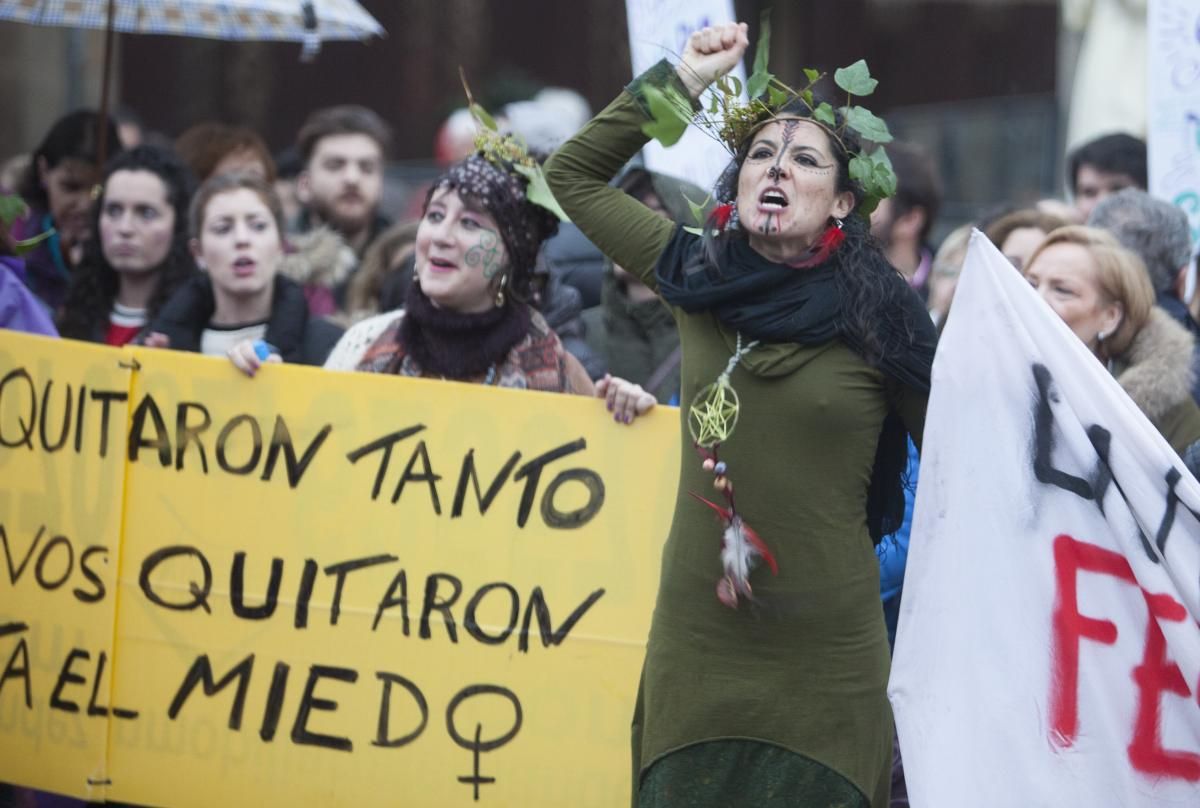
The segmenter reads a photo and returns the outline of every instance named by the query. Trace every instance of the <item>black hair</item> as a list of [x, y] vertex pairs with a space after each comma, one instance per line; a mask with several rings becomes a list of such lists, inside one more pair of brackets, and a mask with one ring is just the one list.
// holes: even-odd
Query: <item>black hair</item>
[[1147, 146], [1143, 140], [1125, 133], [1117, 133], [1099, 137], [1079, 146], [1069, 154], [1067, 179], [1072, 195], [1076, 195], [1079, 170], [1086, 164], [1101, 172], [1113, 174], [1123, 174], [1132, 178], [1139, 189], [1146, 190], [1148, 186], [1147, 161]]
[[[50, 170], [66, 159], [74, 159], [94, 164], [99, 160], [100, 114], [91, 110], [77, 110], [62, 117], [55, 122], [31, 156], [30, 162], [18, 186], [17, 192], [31, 208], [46, 210], [49, 205], [47, 193], [42, 183], [39, 165], [43, 160]], [[107, 128], [107, 145], [110, 155], [118, 152], [121, 147], [117, 129], [110, 118], [103, 123]]]
[[[852, 155], [862, 150], [861, 142], [851, 128], [842, 128], [843, 118], [836, 112], [834, 129], [842, 129], [839, 137], [833, 137], [830, 128], [814, 120], [814, 124], [826, 132], [837, 167], [835, 188], [838, 193], [850, 192], [854, 199], [851, 213], [841, 222], [846, 239], [833, 256], [840, 268], [836, 275], [839, 293], [843, 301], [840, 330], [853, 337], [863, 348], [866, 361], [876, 366], [888, 348], [883, 344], [881, 324], [904, 314], [894, 307], [892, 276], [899, 274], [885, 256], [879, 243], [870, 233], [869, 218], [859, 210], [865, 195], [863, 187], [849, 176], [849, 163]], [[714, 198], [720, 203], [736, 203], [739, 175], [754, 138], [748, 135], [714, 187]], [[745, 228], [722, 229], [717, 226], [718, 210], [714, 209], [707, 219], [704, 239], [708, 262], [719, 270], [718, 255], [719, 242], [732, 238], [746, 238]], [[781, 108], [775, 117], [812, 119], [811, 111], [802, 101], [796, 100]]]
[[113, 157], [105, 166], [101, 195], [92, 209], [92, 235], [84, 245], [83, 261], [73, 272], [58, 326], [62, 336], [86, 340], [94, 339], [100, 325], [106, 322], [119, 287], [119, 276], [105, 258], [102, 250], [99, 225], [108, 180], [118, 171], [146, 171], [158, 177], [166, 187], [167, 199], [175, 214], [171, 245], [161, 265], [154, 271], [159, 273], [159, 282], [148, 306], [148, 319], [152, 319], [171, 294], [197, 272], [188, 244], [188, 211], [194, 183], [191, 173], [179, 157], [169, 150], [154, 145], [140, 145]]

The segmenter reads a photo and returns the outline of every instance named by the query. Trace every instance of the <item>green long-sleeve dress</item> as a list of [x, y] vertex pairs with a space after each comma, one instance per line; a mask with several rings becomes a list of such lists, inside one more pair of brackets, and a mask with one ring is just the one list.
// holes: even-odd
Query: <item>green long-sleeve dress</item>
[[[767, 344], [751, 350], [730, 378], [741, 400], [740, 422], [720, 454], [737, 489], [738, 511], [771, 548], [780, 565], [777, 578], [763, 564], [750, 577], [757, 603], [734, 610], [719, 603], [715, 587], [723, 572], [719, 557], [721, 524], [687, 492], [713, 497], [712, 474], [702, 470], [686, 425], [686, 405], [681, 411], [681, 473], [672, 525], [664, 548], [660, 583], [632, 727], [634, 804], [641, 806], [887, 806], [893, 721], [886, 695], [889, 654], [879, 595], [878, 568], [866, 522], [866, 498], [882, 422], [890, 407], [899, 413], [916, 441], [920, 439], [927, 395], [892, 383], [838, 339], [821, 345]], [[634, 84], [557, 152], [546, 168], [550, 185], [561, 206], [603, 252], [656, 289], [654, 266], [676, 227], [606, 183], [647, 142], [639, 127], [646, 119]], [[709, 313], [687, 313], [673, 307], [683, 345], [681, 402], [687, 402], [721, 373], [735, 349], [736, 336]], [[660, 66], [656, 81], [668, 79]]]

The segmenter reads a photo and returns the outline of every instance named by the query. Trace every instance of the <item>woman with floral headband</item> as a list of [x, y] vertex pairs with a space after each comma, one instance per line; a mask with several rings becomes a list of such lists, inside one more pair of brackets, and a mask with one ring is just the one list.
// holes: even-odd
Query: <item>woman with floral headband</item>
[[[658, 291], [676, 314], [682, 342], [683, 460], [673, 524], [664, 549], [660, 585], [633, 722], [634, 801], [635, 805], [886, 806], [894, 730], [885, 691], [890, 659], [872, 545], [894, 530], [902, 518], [906, 436], [921, 440], [935, 335], [923, 306], [869, 237], [862, 184], [850, 178], [850, 163], [864, 153], [852, 127], [823, 104], [817, 120], [805, 93], [778, 100], [737, 139], [734, 161], [717, 185], [718, 206], [700, 236], [664, 220], [606, 183], [645, 142], [652, 95], [674, 92], [692, 101], [736, 64], [747, 46], [746, 25], [727, 24], [692, 34], [678, 69], [663, 62], [643, 75], [550, 160], [546, 176], [562, 207], [604, 253]], [[878, 120], [861, 110], [853, 120]]]

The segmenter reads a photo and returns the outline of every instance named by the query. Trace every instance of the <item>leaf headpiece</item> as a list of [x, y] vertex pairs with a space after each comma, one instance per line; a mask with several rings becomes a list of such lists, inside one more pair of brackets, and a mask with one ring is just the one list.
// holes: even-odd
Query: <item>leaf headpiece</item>
[[515, 134], [502, 134], [494, 118], [478, 103], [474, 100], [461, 67], [460, 75], [468, 103], [468, 109], [478, 125], [474, 143], [478, 153], [494, 165], [506, 171], [514, 171], [527, 180], [526, 197], [528, 201], [549, 211], [561, 221], [568, 222], [569, 218], [554, 198], [538, 161], [530, 155], [524, 142]]
[[[744, 85], [749, 101], [742, 99], [743, 84], [736, 76], [726, 75], [717, 80], [706, 104], [696, 111], [690, 99], [676, 87], [669, 85], [665, 88], [645, 85], [642, 90], [651, 118], [643, 127], [644, 133], [668, 147], [677, 142], [689, 125], [695, 125], [735, 155], [755, 132], [775, 119], [802, 118], [822, 126], [842, 151], [849, 156], [849, 176], [863, 187], [864, 197], [858, 209], [863, 216], [869, 215], [882, 199], [896, 193], [896, 177], [890, 161], [882, 145], [893, 140], [885, 122], [853, 99], [872, 95], [878, 83], [871, 75], [864, 59], [834, 71], [834, 83], [845, 93], [846, 105], [837, 108], [814, 97], [814, 88], [826, 75], [815, 69], [804, 69], [806, 83], [798, 90], [782, 82], [768, 70], [770, 28], [768, 11], [761, 18], [753, 72]], [[850, 134], [876, 145], [872, 150], [856, 144]]]

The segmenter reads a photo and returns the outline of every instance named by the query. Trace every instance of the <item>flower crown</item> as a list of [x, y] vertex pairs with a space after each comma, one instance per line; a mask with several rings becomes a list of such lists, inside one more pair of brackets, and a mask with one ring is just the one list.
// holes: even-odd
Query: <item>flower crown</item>
[[528, 151], [526, 144], [516, 134], [502, 134], [495, 120], [484, 108], [474, 100], [466, 80], [465, 73], [460, 66], [460, 76], [466, 96], [470, 113], [478, 125], [474, 143], [477, 152], [485, 159], [503, 171], [515, 172], [527, 180], [526, 198], [530, 203], [540, 206], [555, 215], [560, 221], [569, 222], [569, 218], [555, 199], [546, 180], [540, 164]]
[[[697, 110], [685, 93], [675, 86], [658, 87], [647, 84], [641, 88], [652, 119], [642, 126], [645, 133], [666, 147], [676, 144], [689, 125], [695, 125], [735, 155], [752, 134], [773, 120], [802, 116], [821, 126], [849, 158], [849, 176], [863, 187], [864, 197], [858, 211], [868, 217], [882, 199], [896, 194], [897, 182], [892, 165], [882, 145], [893, 140], [885, 122], [863, 106], [851, 103], [854, 97], [863, 97], [873, 93], [878, 83], [871, 75], [864, 59], [834, 72], [834, 82], [846, 95], [846, 104], [836, 109], [827, 102], [816, 102], [813, 90], [826, 75], [814, 69], [804, 69], [807, 82], [799, 91], [785, 84], [768, 71], [770, 27], [768, 11], [760, 19], [760, 34], [757, 42], [753, 72], [744, 85], [748, 101], [742, 98], [743, 84], [736, 76], [726, 75], [715, 82], [707, 102]], [[876, 145], [872, 151], [865, 147], [851, 148], [850, 131]], [[797, 104], [808, 112], [788, 115], [784, 108]]]

